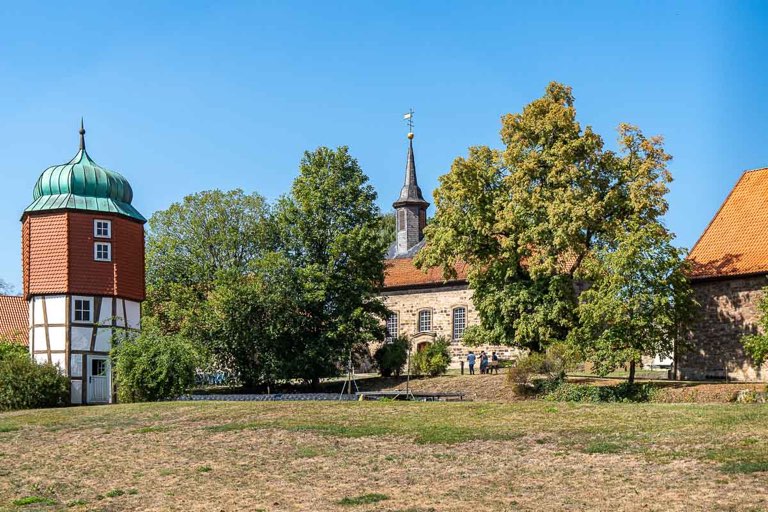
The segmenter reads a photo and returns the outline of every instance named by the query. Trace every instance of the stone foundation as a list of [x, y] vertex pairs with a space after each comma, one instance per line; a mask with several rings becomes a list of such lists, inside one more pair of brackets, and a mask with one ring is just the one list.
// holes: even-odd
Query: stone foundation
[[762, 288], [768, 285], [768, 280], [765, 275], [757, 276], [692, 281], [692, 285], [701, 308], [700, 316], [693, 325], [688, 349], [678, 351], [678, 378], [695, 380], [724, 379], [744, 381], [768, 381], [768, 364], [758, 369], [744, 351], [740, 340], [743, 335], [756, 333], [760, 314], [757, 305], [763, 296]]

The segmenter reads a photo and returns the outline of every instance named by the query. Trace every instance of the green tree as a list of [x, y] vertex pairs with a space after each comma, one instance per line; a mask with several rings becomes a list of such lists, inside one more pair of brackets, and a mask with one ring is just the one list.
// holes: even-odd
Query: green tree
[[317, 384], [320, 378], [337, 373], [340, 364], [355, 344], [384, 338], [384, 331], [381, 322], [386, 315], [386, 309], [377, 295], [383, 283], [384, 263], [382, 257], [387, 244], [380, 236], [379, 211], [375, 204], [376, 194], [356, 160], [350, 156], [346, 146], [334, 150], [322, 147], [312, 152], [306, 152], [301, 162], [299, 175], [294, 182], [290, 194], [278, 203], [277, 216], [282, 248], [292, 267], [290, 271], [301, 285], [296, 301], [297, 314], [301, 315], [300, 332], [295, 340], [289, 358], [295, 375]]
[[396, 219], [394, 210], [385, 213], [381, 213], [378, 217], [379, 225], [379, 235], [386, 247], [392, 244], [396, 241]]
[[145, 322], [142, 332], [138, 334], [131, 333], [117, 336], [111, 353], [118, 396], [120, 402], [133, 402], [154, 401], [177, 398], [194, 386], [195, 371], [203, 364], [198, 347], [179, 334], [164, 334], [149, 322]]
[[614, 247], [599, 249], [589, 258], [586, 267], [591, 273], [592, 285], [580, 295], [578, 308], [580, 327], [571, 331], [570, 338], [593, 364], [597, 374], [605, 375], [628, 363], [630, 384], [634, 383], [636, 365], [643, 355], [673, 356], [676, 343], [681, 343], [683, 330], [692, 320], [696, 302], [686, 276], [685, 252], [672, 246], [672, 235], [659, 223], [638, 227], [630, 226]]
[[147, 241], [147, 293], [146, 311], [158, 320], [161, 328], [166, 332], [181, 332], [193, 336], [198, 330], [197, 323], [208, 295], [219, 279], [246, 275], [252, 262], [275, 249], [277, 240], [269, 206], [264, 198], [255, 193], [247, 195], [240, 189], [227, 192], [216, 190], [202, 192], [187, 196], [179, 203], [172, 204], [168, 209], [156, 212], [150, 219]]
[[464, 261], [469, 265], [469, 280], [482, 324], [472, 335], [490, 343], [509, 344], [540, 351], [553, 342], [564, 340], [578, 324], [578, 290], [581, 284], [596, 275], [585, 271], [585, 261], [597, 251], [615, 246], [629, 219], [638, 229], [657, 222], [667, 209], [665, 195], [671, 178], [665, 166], [670, 157], [664, 152], [661, 138], [645, 138], [637, 128], [627, 125], [619, 126], [619, 152], [605, 150], [602, 138], [589, 127], [582, 128], [577, 120], [571, 88], [551, 82], [543, 96], [524, 107], [522, 113], [503, 116], [501, 135], [505, 148], [498, 150], [483, 146], [470, 148], [467, 158], [457, 158], [435, 192], [436, 216], [425, 231], [430, 243], [417, 255], [416, 264], [422, 267], [441, 266], [447, 275], [453, 274], [455, 262]]
[[746, 335], [741, 338], [742, 344], [746, 353], [758, 367], [762, 365], [768, 357], [768, 328], [768, 287], [762, 288], [763, 298], [758, 302], [757, 306], [760, 313], [758, 324], [759, 330], [759, 334]]
[[249, 388], [281, 379], [290, 379], [301, 375], [292, 362], [302, 344], [297, 342], [302, 334], [302, 324], [308, 319], [302, 313], [300, 300], [305, 289], [304, 284], [298, 279], [294, 268], [283, 254], [272, 253], [253, 263], [250, 274], [245, 277], [232, 276], [231, 279], [220, 280], [209, 296], [204, 321], [203, 336], [204, 344], [209, 347], [219, 365], [236, 371], [242, 383]]
[[394, 374], [396, 377], [400, 377], [403, 369], [407, 362], [410, 340], [404, 336], [399, 336], [389, 341], [385, 341], [375, 352], [374, 357], [381, 376], [386, 377], [390, 377]]

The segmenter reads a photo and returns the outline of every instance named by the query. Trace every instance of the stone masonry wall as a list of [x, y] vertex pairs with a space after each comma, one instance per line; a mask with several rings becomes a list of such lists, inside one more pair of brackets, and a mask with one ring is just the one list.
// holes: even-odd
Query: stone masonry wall
[[[398, 314], [399, 322], [399, 335], [406, 335], [411, 339], [414, 351], [422, 342], [430, 342], [439, 336], [443, 336], [451, 341], [452, 367], [458, 367], [461, 361], [466, 359], [467, 353], [471, 350], [478, 354], [484, 349], [489, 355], [495, 350], [502, 360], [513, 359], [519, 357], [520, 351], [509, 346], [491, 346], [467, 347], [458, 340], [451, 340], [453, 330], [453, 308], [465, 306], [467, 314], [466, 327], [476, 325], [480, 322], [472, 301], [472, 291], [465, 284], [456, 286], [439, 286], [420, 290], [392, 291], [382, 293], [385, 303], [389, 309]], [[428, 333], [418, 333], [418, 323], [419, 311], [425, 309], [432, 309], [432, 331]]]
[[678, 354], [678, 374], [680, 378], [697, 380], [730, 378], [734, 380], [761, 381], [768, 381], [768, 365], [756, 369], [751, 360], [744, 352], [740, 339], [744, 334], [757, 333], [757, 323], [759, 319], [758, 303], [763, 295], [762, 288], [768, 284], [766, 276], [693, 281], [692, 285], [701, 308], [700, 316], [692, 327], [690, 348]]

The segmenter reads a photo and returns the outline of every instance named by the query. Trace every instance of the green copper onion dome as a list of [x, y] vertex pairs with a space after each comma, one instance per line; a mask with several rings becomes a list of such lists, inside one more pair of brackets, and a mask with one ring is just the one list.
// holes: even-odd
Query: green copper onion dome
[[81, 121], [80, 138], [80, 149], [73, 159], [66, 164], [49, 167], [39, 177], [33, 191], [33, 202], [25, 209], [25, 213], [67, 209], [120, 214], [142, 222], [147, 221], [131, 204], [133, 197], [132, 188], [126, 179], [118, 173], [101, 167], [92, 160], [85, 149], [85, 132]]

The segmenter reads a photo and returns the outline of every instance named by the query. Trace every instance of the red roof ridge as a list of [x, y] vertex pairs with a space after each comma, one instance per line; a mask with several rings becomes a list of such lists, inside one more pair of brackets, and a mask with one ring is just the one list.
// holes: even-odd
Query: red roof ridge
[[763, 199], [768, 191], [768, 167], [744, 170], [688, 254], [687, 259], [695, 265], [690, 272], [690, 279], [702, 279], [725, 276], [740, 276], [758, 274], [768, 274], [768, 247], [765, 242], [768, 237], [768, 203]]

